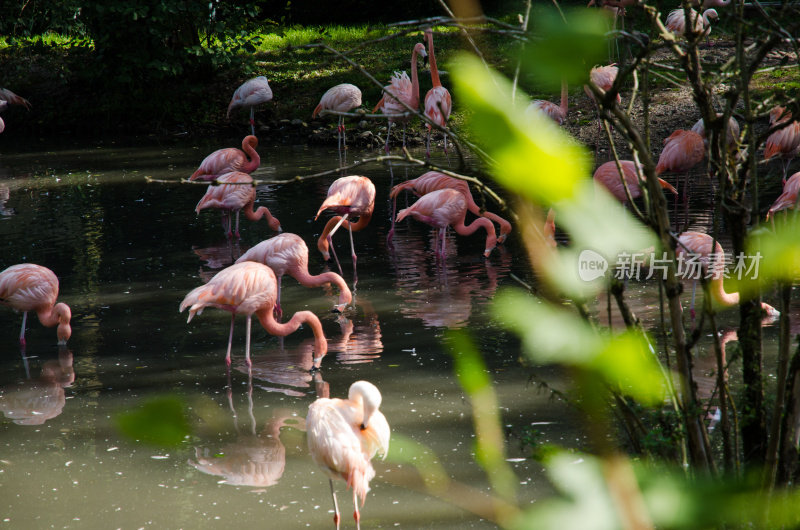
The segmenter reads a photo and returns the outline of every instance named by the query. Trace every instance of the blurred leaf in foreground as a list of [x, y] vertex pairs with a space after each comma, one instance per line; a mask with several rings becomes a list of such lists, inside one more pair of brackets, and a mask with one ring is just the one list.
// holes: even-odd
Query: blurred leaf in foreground
[[161, 446], [172, 446], [180, 444], [191, 432], [187, 411], [187, 405], [183, 399], [173, 396], [164, 396], [149, 399], [135, 409], [118, 415], [116, 421], [119, 430], [128, 438], [152, 445]]
[[[750, 274], [744, 274], [745, 278], [757, 279], [761, 285], [768, 284], [777, 280], [782, 280], [790, 283], [800, 278], [800, 219], [795, 213], [790, 211], [787, 215], [783, 215], [779, 212], [774, 222], [775, 227], [774, 231], [766, 226], [762, 226], [752, 231], [747, 242], [747, 256], [752, 257], [750, 270]], [[738, 261], [734, 255], [733, 266], [737, 265]], [[747, 285], [740, 285], [743, 290], [747, 289]]]
[[599, 376], [609, 386], [646, 404], [657, 405], [663, 402], [666, 391], [661, 371], [646, 342], [636, 331], [627, 331], [614, 336], [601, 335], [577, 315], [555, 307], [518, 290], [507, 289], [498, 293], [493, 304], [493, 312], [496, 318], [522, 337], [525, 353], [536, 363], [558, 363], [582, 369]]

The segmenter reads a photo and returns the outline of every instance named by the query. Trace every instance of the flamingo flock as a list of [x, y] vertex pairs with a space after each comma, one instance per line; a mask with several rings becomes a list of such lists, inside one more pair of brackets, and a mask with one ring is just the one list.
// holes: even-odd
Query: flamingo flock
[[[367, 228], [374, 214], [376, 195], [375, 184], [367, 176], [351, 175], [333, 180], [313, 220], [329, 209], [334, 215], [324, 224], [316, 246], [325, 261], [333, 257], [339, 272], [310, 273], [308, 247], [300, 234], [280, 233], [250, 248], [232, 264], [186, 294], [179, 306], [180, 313], [188, 309], [188, 323], [209, 307], [231, 313], [225, 364], [230, 367], [235, 319], [238, 314], [246, 317], [245, 363], [251, 367], [251, 321], [254, 315], [269, 334], [284, 337], [306, 326], [314, 338], [312, 370], [319, 370], [329, 347], [321, 321], [312, 311], [298, 311], [282, 323], [281, 290], [282, 277], [287, 274], [306, 287], [336, 286], [339, 294], [332, 310], [343, 313], [354, 301], [357, 256], [353, 233]], [[337, 529], [341, 520], [333, 479], [342, 479], [352, 491], [356, 526], [360, 524], [359, 500], [362, 507], [375, 471], [371, 462], [376, 455], [389, 452], [390, 424], [379, 410], [383, 396], [374, 384], [359, 380], [350, 386], [347, 399], [319, 398], [310, 405], [306, 422], [309, 453], [316, 464], [329, 476]], [[279, 233], [282, 225], [266, 206], [256, 207], [256, 184], [251, 174], [261, 166], [255, 127], [255, 107], [271, 101], [274, 96], [265, 76], [247, 80], [235, 91], [227, 109], [228, 117], [235, 109], [249, 110], [250, 132], [242, 141], [241, 148], [225, 147], [210, 153], [188, 179], [209, 183], [194, 211], [212, 208], [221, 211], [226, 237], [239, 239], [239, 213], [254, 222], [265, 219], [270, 229]], [[391, 245], [395, 223], [410, 218], [431, 226], [436, 232], [434, 253], [437, 259], [446, 260], [445, 233], [449, 227], [463, 237], [482, 229], [486, 234], [482, 254], [487, 259], [498, 244], [503, 244], [513, 230], [510, 221], [477, 205], [466, 181], [433, 170], [391, 188], [393, 205], [388, 240]], [[411, 74], [395, 72], [374, 109], [389, 116], [384, 149], [388, 152], [392, 125], [403, 124], [403, 148], [410, 109], [420, 111], [418, 57], [429, 58], [432, 88], [425, 94], [423, 116], [445, 130], [453, 106], [449, 91], [442, 85], [435, 57], [432, 30], [423, 31], [427, 45], [416, 43], [411, 52]], [[36, 264], [19, 264], [0, 271], [0, 303], [23, 313], [19, 342], [24, 346], [27, 313], [34, 310], [43, 326], [57, 328], [58, 344], [65, 345], [72, 333], [70, 307], [58, 300], [59, 282], [54, 272]], [[764, 157], [783, 159], [784, 191], [769, 210], [767, 219], [772, 221], [781, 210], [796, 208], [800, 186], [800, 171], [786, 180], [788, 169], [800, 149], [800, 122], [792, 121], [791, 112], [777, 106], [770, 115], [770, 126], [774, 131], [767, 141]], [[688, 200], [689, 172], [704, 160], [706, 136], [702, 119], [689, 130], [678, 129], [666, 138], [655, 169], [658, 176], [670, 173], [684, 176], [683, 199]], [[594, 174], [595, 185], [608, 191], [624, 204], [642, 196], [643, 176], [642, 166], [632, 159], [600, 163]], [[709, 235], [688, 231], [676, 238], [679, 257], [696, 256], [710, 269], [725, 257], [721, 246]], [[344, 114], [362, 105], [362, 92], [354, 84], [344, 83], [327, 90], [312, 113], [312, 118], [327, 110]], [[568, 120], [568, 86], [563, 82], [560, 104], [542, 100], [531, 101], [527, 112], [542, 112], [561, 126]], [[347, 285], [333, 245], [333, 236], [341, 227], [348, 231], [353, 269], [353, 290]], [[602, 94], [612, 89], [618, 70], [616, 64], [592, 67], [589, 80]], [[717, 12], [706, 5], [702, 14], [688, 8], [690, 31], [707, 36]], [[725, 291], [721, 274], [713, 273], [710, 292], [720, 308], [739, 304], [739, 293]], [[684, 8], [669, 13], [666, 27], [679, 36], [688, 32]], [[0, 111], [9, 103], [31, 108], [28, 101], [5, 89], [0, 89]], [[555, 246], [555, 212], [550, 210], [542, 232], [550, 248]], [[726, 140], [733, 149], [738, 145], [739, 125], [732, 117], [726, 129]], [[396, 213], [396, 198], [404, 190], [419, 197], [414, 203]], [[344, 116], [338, 115], [337, 144], [340, 150], [346, 148]], [[678, 196], [678, 189], [659, 177], [660, 188]], [[430, 156], [431, 123], [427, 123], [426, 156]], [[768, 316], [778, 313], [773, 307], [761, 305]], [[594, 103], [594, 92], [587, 85], [585, 92]], [[442, 141], [447, 154], [447, 132]], [[467, 222], [468, 212], [475, 218]]]

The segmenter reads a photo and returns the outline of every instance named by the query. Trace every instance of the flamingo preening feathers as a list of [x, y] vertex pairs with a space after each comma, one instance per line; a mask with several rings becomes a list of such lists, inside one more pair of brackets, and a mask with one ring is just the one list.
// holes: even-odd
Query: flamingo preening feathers
[[308, 447], [313, 461], [328, 475], [335, 510], [334, 521], [338, 530], [340, 516], [332, 479], [343, 479], [353, 491], [354, 517], [357, 527], [360, 528], [359, 498], [363, 507], [369, 487], [369, 482], [376, 474], [370, 460], [378, 453], [385, 457], [388, 451], [390, 436], [390, 428], [385, 417], [379, 410], [382, 400], [380, 392], [375, 385], [366, 381], [356, 381], [350, 386], [347, 399], [319, 398], [309, 406], [306, 422]]
[[[417, 65], [417, 56], [427, 57], [423, 43], [416, 43], [413, 49], [411, 60], [411, 80], [405, 72], [395, 72], [390, 80], [390, 84], [384, 87], [384, 95], [374, 108], [372, 113], [376, 113], [380, 109], [383, 114], [395, 115], [407, 112], [407, 108], [400, 103], [398, 99], [414, 110], [418, 110], [420, 101]], [[389, 153], [389, 141], [391, 129], [395, 122], [403, 123], [403, 147], [405, 147], [405, 137], [406, 127], [411, 116], [407, 117], [389, 117], [385, 151]]]

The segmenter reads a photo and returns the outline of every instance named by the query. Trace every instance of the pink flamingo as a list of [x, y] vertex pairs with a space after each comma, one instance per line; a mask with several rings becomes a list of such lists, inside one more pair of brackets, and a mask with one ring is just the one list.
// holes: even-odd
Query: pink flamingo
[[[357, 281], [356, 263], [357, 257], [354, 248], [352, 232], [361, 230], [369, 224], [374, 210], [375, 188], [369, 178], [362, 176], [346, 176], [335, 180], [329, 188], [327, 197], [320, 207], [315, 217], [315, 221], [323, 210], [330, 209], [338, 214], [329, 220], [318, 240], [317, 246], [326, 261], [330, 259], [330, 251], [332, 251], [341, 275], [341, 267], [332, 246], [332, 236], [342, 224], [348, 229], [350, 236], [351, 255], [354, 269], [354, 282]], [[358, 217], [358, 221], [354, 223], [348, 221], [348, 217]]]
[[767, 214], [766, 219], [768, 221], [774, 218], [775, 213], [787, 209], [796, 209], [798, 201], [798, 191], [800, 191], [800, 172], [797, 172], [788, 179], [784, 185], [782, 194], [774, 201]]
[[390, 196], [393, 200], [392, 225], [388, 238], [390, 242], [394, 229], [394, 222], [397, 196], [402, 190], [411, 191], [419, 197], [440, 189], [456, 189], [463, 194], [467, 202], [467, 209], [477, 216], [485, 217], [500, 224], [500, 234], [497, 239], [497, 243], [503, 243], [512, 229], [511, 224], [505, 219], [493, 213], [481, 209], [475, 202], [467, 182], [435, 171], [430, 171], [418, 177], [397, 185], [391, 189]]
[[[615, 161], [609, 161], [599, 166], [596, 170], [593, 176], [595, 183], [607, 189], [618, 200], [623, 203], [627, 203], [628, 199]], [[620, 165], [622, 169], [622, 174], [632, 199], [636, 199], [642, 195], [639, 179], [635, 162], [628, 160], [621, 160]], [[677, 195], [677, 190], [669, 183], [659, 178], [659, 183], [661, 187]]]
[[258, 145], [258, 138], [252, 135], [247, 135], [242, 142], [242, 149], [232, 148], [225, 148], [217, 150], [208, 155], [202, 162], [197, 170], [190, 176], [189, 180], [213, 180], [223, 174], [236, 171], [249, 174], [256, 170], [260, 164], [260, 158], [255, 149]]
[[28, 311], [35, 311], [42, 325], [49, 327], [57, 326], [57, 337], [59, 345], [65, 345], [71, 335], [71, 311], [68, 305], [64, 303], [56, 303], [59, 291], [59, 284], [57, 276], [48, 268], [34, 264], [27, 263], [10, 266], [0, 273], [0, 304], [9, 306], [18, 311], [23, 311], [23, 317], [19, 340], [20, 344], [24, 347], [26, 343], [25, 336], [25, 329]]
[[[384, 95], [374, 108], [372, 113], [376, 113], [379, 109], [385, 114], [401, 114], [408, 111], [398, 100], [404, 101], [412, 110], [418, 110], [420, 101], [417, 65], [417, 56], [427, 57], [423, 43], [417, 43], [412, 51], [411, 64], [411, 81], [405, 72], [395, 72], [390, 80], [390, 84], [384, 87]], [[389, 152], [389, 141], [391, 129], [395, 122], [403, 122], [403, 147], [405, 147], [405, 137], [406, 129], [410, 116], [408, 117], [396, 117], [388, 119], [389, 126], [387, 132], [385, 151]]]
[[[326, 91], [319, 103], [312, 113], [312, 118], [316, 118], [319, 113], [324, 110], [331, 110], [339, 112], [348, 112], [353, 109], [359, 107], [362, 103], [362, 94], [359, 88], [352, 84], [344, 83], [335, 86]], [[337, 128], [338, 135], [337, 142], [338, 148], [341, 150], [343, 143], [346, 149], [346, 134], [344, 122], [344, 116], [340, 115]]]
[[[740, 296], [738, 292], [727, 293], [724, 289], [723, 281], [725, 261], [725, 255], [721, 245], [710, 236], [699, 232], [688, 231], [681, 234], [678, 239], [678, 244], [676, 248], [676, 256], [681, 256], [685, 260], [692, 256], [700, 262], [705, 269], [711, 268], [707, 273], [711, 276], [710, 285], [710, 292], [713, 299], [718, 305], [724, 308], [731, 307], [739, 304]], [[779, 316], [780, 312], [768, 304], [762, 302], [761, 306], [768, 316], [773, 317]], [[700, 271], [686, 271], [696, 274]], [[710, 263], [713, 255], [714, 263]]]
[[179, 312], [189, 308], [188, 322], [207, 307], [213, 307], [231, 312], [231, 322], [226, 359], [227, 367], [231, 365], [231, 348], [234, 324], [236, 314], [246, 314], [246, 364], [251, 367], [250, 348], [251, 318], [254, 313], [261, 324], [268, 333], [278, 336], [286, 336], [296, 331], [303, 322], [311, 327], [315, 338], [316, 355], [312, 369], [319, 369], [323, 357], [327, 352], [327, 344], [319, 318], [310, 311], [296, 312], [288, 322], [282, 324], [276, 321], [273, 315], [277, 294], [277, 282], [274, 272], [264, 264], [248, 261], [235, 264], [219, 272], [206, 284], [196, 288], [188, 293], [180, 305]]
[[[688, 20], [692, 26], [692, 31], [697, 34], [702, 34], [707, 40], [711, 30], [711, 24], [709, 19], [718, 19], [718, 13], [714, 8], [705, 10], [701, 15], [695, 10], [690, 8]], [[687, 26], [687, 18], [684, 12], [684, 8], [673, 9], [668, 15], [665, 24], [666, 29], [667, 29], [677, 36], [685, 35]]]
[[239, 239], [239, 212], [244, 211], [245, 216], [252, 221], [257, 221], [263, 217], [267, 219], [270, 228], [275, 231], [280, 231], [280, 223], [277, 218], [273, 217], [268, 208], [262, 206], [255, 210], [254, 206], [256, 191], [252, 184], [253, 180], [251, 176], [245, 173], [234, 171], [220, 176], [216, 179], [219, 185], [209, 185], [205, 194], [198, 203], [196, 207], [196, 213], [208, 208], [214, 208], [223, 210], [223, 225], [226, 229], [226, 233], [229, 239], [232, 235], [232, 222], [231, 213], [236, 211], [236, 221], [235, 236]]
[[[439, 76], [434, 50], [432, 30], [429, 28], [425, 30], [425, 34], [428, 44], [428, 49], [430, 64], [430, 72], [433, 87], [427, 92], [424, 102], [424, 114], [432, 121], [436, 124], [445, 128], [452, 109], [452, 102], [450, 94], [448, 90], [442, 86]], [[428, 131], [426, 150], [426, 156], [430, 157], [430, 140], [432, 125], [426, 124]], [[444, 151], [447, 155], [447, 134], [444, 132]]]
[[[791, 162], [797, 155], [800, 150], [800, 123], [796, 121], [792, 121], [789, 125], [777, 130], [770, 135], [765, 143], [764, 156], [766, 160], [776, 157], [783, 159], [783, 176], [782, 183], [786, 184], [786, 175]], [[781, 106], [777, 106], [770, 111], [770, 127], [774, 127], [787, 122], [792, 119], [792, 113]]]
[[453, 189], [441, 189], [424, 195], [416, 202], [408, 208], [401, 210], [398, 214], [396, 219], [397, 223], [409, 215], [420, 221], [430, 225], [439, 230], [439, 252], [441, 257], [445, 258], [445, 235], [447, 226], [452, 226], [459, 235], [470, 235], [480, 228], [484, 228], [487, 233], [484, 256], [488, 257], [491, 251], [495, 248], [497, 240], [494, 225], [484, 217], [477, 218], [469, 225], [464, 224], [467, 208], [467, 200], [461, 192]]
[[340, 516], [332, 479], [343, 479], [353, 491], [354, 517], [357, 527], [360, 528], [360, 515], [357, 498], [364, 504], [370, 481], [376, 474], [370, 460], [378, 453], [385, 457], [388, 451], [390, 436], [390, 428], [385, 417], [379, 410], [382, 400], [380, 392], [373, 384], [366, 381], [356, 381], [350, 386], [347, 399], [319, 398], [310, 405], [306, 421], [308, 448], [313, 460], [328, 475], [335, 510], [334, 521], [338, 530], [340, 521]]
[[308, 270], [308, 248], [300, 236], [290, 233], [282, 233], [270, 239], [263, 241], [246, 252], [235, 262], [253, 261], [265, 264], [271, 268], [277, 277], [277, 291], [276, 308], [280, 317], [281, 313], [280, 303], [282, 276], [287, 273], [294, 278], [302, 285], [306, 287], [317, 287], [330, 283], [336, 285], [340, 292], [338, 303], [333, 310], [340, 313], [352, 300], [352, 293], [341, 276], [333, 272], [327, 272], [317, 275], [311, 275]]
[[255, 135], [254, 124], [254, 106], [261, 104], [266, 103], [272, 100], [273, 94], [266, 77], [262, 76], [258, 76], [247, 81], [237, 88], [232, 97], [227, 110], [227, 118], [230, 118], [231, 111], [238, 108], [249, 108], [250, 112], [251, 135]]
[[557, 242], [555, 238], [556, 228], [555, 223], [555, 219], [556, 213], [551, 207], [548, 212], [545, 222], [543, 226], [542, 234], [544, 238], [546, 245], [552, 248], [557, 248]]
[[[726, 130], [725, 137], [726, 143], [729, 149], [735, 148], [739, 140], [740, 131], [740, 127], [735, 118], [731, 115]], [[702, 118], [696, 122], [692, 128], [691, 131], [699, 134], [702, 138], [706, 146], [707, 144], [707, 140], [703, 118]]]
[[565, 80], [561, 82], [561, 95], [560, 106], [546, 100], [532, 100], [526, 110], [526, 115], [538, 110], [544, 113], [559, 125], [565, 124], [568, 108], [568, 86]]
[[683, 194], [684, 203], [688, 205], [688, 194], [689, 172], [692, 168], [703, 160], [705, 153], [703, 139], [698, 133], [680, 129], [673, 132], [669, 137], [664, 140], [664, 148], [661, 153], [655, 171], [657, 176], [669, 171], [685, 175]]
[[[10, 104], [22, 106], [29, 110], [31, 106], [29, 100], [17, 95], [9, 89], [0, 88], [0, 112], [4, 111], [6, 107]], [[5, 125], [4, 121], [0, 117], [0, 133], [4, 132]]]
[[[596, 66], [591, 69], [590, 74], [590, 82], [600, 89], [603, 93], [607, 92], [611, 89], [618, 74], [619, 68], [614, 64], [604, 66]], [[598, 114], [598, 135], [602, 129], [600, 113], [600, 109], [592, 91], [588, 86], [584, 85], [584, 90], [587, 95], [594, 103]], [[617, 92], [616, 99], [617, 103], [621, 103], [621, 96]], [[597, 155], [597, 150], [599, 146], [599, 142], [595, 142], [596, 150], [595, 155]]]

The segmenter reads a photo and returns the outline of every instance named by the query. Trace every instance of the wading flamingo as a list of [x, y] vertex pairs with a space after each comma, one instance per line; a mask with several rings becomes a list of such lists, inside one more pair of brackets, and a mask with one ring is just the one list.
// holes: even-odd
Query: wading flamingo
[[18, 311], [23, 311], [22, 323], [19, 339], [20, 344], [24, 347], [26, 343], [25, 336], [25, 329], [28, 311], [35, 311], [42, 325], [46, 327], [57, 326], [58, 345], [65, 345], [71, 335], [71, 309], [64, 303], [55, 303], [58, 297], [59, 285], [57, 276], [48, 268], [35, 264], [25, 263], [11, 266], [0, 272], [0, 304], [9, 306]]
[[[683, 200], [687, 211], [686, 215], [688, 220], [688, 199], [689, 173], [692, 168], [703, 160], [705, 153], [705, 149], [702, 137], [698, 133], [680, 129], [673, 132], [669, 137], [664, 140], [664, 148], [661, 153], [655, 171], [656, 175], [660, 175], [666, 172], [672, 172], [685, 175], [683, 190]], [[676, 216], [675, 220], [677, 226], [677, 194], [676, 197]]]
[[[339, 112], [348, 112], [353, 109], [359, 107], [362, 103], [362, 94], [359, 88], [351, 84], [344, 83], [335, 86], [326, 91], [319, 103], [312, 113], [312, 118], [316, 118], [319, 113], [324, 110], [331, 110]], [[338, 132], [337, 144], [339, 149], [342, 150], [342, 144], [346, 147], [346, 133], [344, 121], [344, 116], [339, 115], [338, 119], [337, 134]]]
[[494, 225], [484, 217], [477, 218], [469, 225], [464, 224], [467, 208], [467, 200], [461, 192], [453, 189], [441, 189], [424, 195], [416, 202], [408, 208], [401, 210], [397, 216], [397, 223], [409, 215], [439, 230], [437, 247], [441, 257], [445, 257], [445, 235], [447, 226], [452, 226], [459, 235], [471, 235], [480, 228], [484, 228], [487, 233], [484, 256], [488, 257], [491, 251], [495, 248], [497, 240]]
[[[31, 106], [28, 100], [22, 97], [17, 95], [9, 89], [0, 88], [0, 112], [4, 111], [9, 104], [22, 106], [29, 110]], [[5, 127], [4, 121], [0, 118], [0, 133], [2, 133]]]
[[475, 202], [467, 182], [435, 171], [430, 171], [418, 177], [397, 185], [391, 189], [390, 196], [393, 200], [392, 221], [392, 227], [387, 238], [390, 242], [393, 236], [397, 194], [404, 190], [410, 191], [419, 197], [440, 189], [455, 189], [459, 191], [465, 196], [468, 210], [478, 216], [485, 217], [500, 224], [500, 234], [497, 239], [497, 243], [503, 243], [512, 229], [511, 224], [505, 219], [491, 212], [481, 209]]
[[238, 108], [249, 108], [250, 112], [251, 135], [255, 135], [254, 123], [254, 106], [262, 104], [271, 101], [273, 97], [272, 91], [265, 76], [258, 76], [247, 81], [237, 88], [232, 97], [227, 110], [227, 118], [230, 118], [231, 111]]
[[[618, 200], [624, 204], [628, 199], [615, 161], [609, 161], [599, 166], [596, 170], [593, 176], [595, 183], [604, 187]], [[642, 191], [640, 185], [635, 162], [628, 160], [621, 160], [620, 164], [626, 184], [632, 199], [636, 199], [642, 195]], [[659, 178], [659, 183], [661, 187], [677, 195], [677, 190], [669, 183]]]
[[[690, 8], [688, 18], [691, 22], [694, 33], [701, 34], [705, 37], [707, 41], [711, 30], [711, 24], [709, 19], [718, 19], [718, 12], [714, 9], [708, 9], [703, 12], [702, 16], [696, 11]], [[670, 31], [677, 36], [685, 35], [687, 26], [683, 7], [670, 11], [666, 19], [665, 27]]]
[[319, 369], [323, 357], [327, 352], [327, 343], [319, 318], [310, 311], [296, 312], [287, 323], [280, 323], [275, 320], [273, 313], [277, 295], [277, 282], [274, 272], [264, 264], [249, 261], [235, 264], [219, 272], [206, 284], [196, 288], [188, 293], [180, 305], [179, 312], [189, 309], [188, 324], [196, 314], [200, 314], [207, 307], [213, 307], [231, 312], [231, 323], [225, 364], [230, 368], [231, 360], [231, 347], [236, 313], [246, 315], [246, 364], [251, 367], [250, 350], [251, 318], [254, 313], [261, 324], [268, 333], [278, 336], [286, 336], [297, 330], [303, 323], [308, 324], [314, 333], [316, 354], [312, 369]]
[[337, 286], [340, 292], [338, 304], [332, 309], [336, 312], [341, 312], [346, 306], [352, 302], [352, 293], [341, 276], [333, 272], [327, 272], [317, 275], [311, 275], [308, 270], [308, 248], [300, 236], [290, 233], [283, 233], [266, 240], [251, 248], [235, 262], [239, 263], [246, 261], [253, 261], [265, 264], [271, 268], [277, 277], [277, 292], [276, 307], [279, 317], [282, 313], [280, 305], [282, 276], [287, 274], [293, 277], [302, 285], [306, 287], [319, 287], [326, 284], [331, 283]]
[[[346, 176], [335, 180], [329, 188], [327, 197], [320, 207], [315, 217], [315, 221], [323, 210], [329, 209], [338, 214], [329, 220], [318, 240], [317, 246], [326, 261], [330, 259], [331, 251], [338, 266], [340, 275], [342, 274], [341, 266], [332, 245], [332, 236], [342, 224], [348, 229], [350, 237], [351, 254], [354, 271], [354, 285], [357, 280], [356, 264], [357, 258], [354, 248], [352, 232], [361, 230], [369, 224], [374, 210], [375, 189], [374, 185], [369, 178], [362, 176]], [[354, 223], [347, 220], [353, 217], [358, 217], [358, 221]]]
[[[435, 57], [432, 30], [429, 28], [425, 30], [425, 36], [427, 40], [430, 65], [430, 73], [433, 87], [427, 92], [424, 101], [424, 114], [432, 121], [436, 124], [445, 128], [452, 109], [452, 102], [450, 94], [448, 90], [442, 86], [440, 79]], [[426, 147], [426, 156], [430, 157], [430, 141], [432, 125], [426, 124], [428, 131]], [[443, 132], [444, 136], [444, 151], [447, 155], [447, 134]]]
[[[774, 157], [782, 158], [783, 176], [782, 183], [785, 184], [789, 166], [800, 150], [800, 123], [793, 120], [790, 124], [774, 132], [767, 138], [764, 151], [764, 158], [768, 160]], [[792, 113], [783, 107], [777, 106], [770, 111], [770, 128], [788, 122], [792, 117]]]
[[[739, 139], [740, 127], [735, 118], [731, 116], [727, 125], [725, 134], [726, 134], [725, 140], [729, 149], [735, 149]], [[707, 144], [707, 139], [705, 129], [704, 119], [702, 118], [696, 122], [692, 128], [691, 131], [699, 134], [702, 138], [706, 146]]]
[[[738, 292], [729, 293], [725, 291], [723, 281], [725, 262], [725, 254], [720, 244], [714, 241], [711, 236], [698, 232], [688, 231], [681, 234], [678, 239], [678, 244], [676, 248], [676, 256], [681, 256], [686, 268], [685, 272], [695, 276], [695, 281], [701, 273], [711, 275], [710, 284], [710, 293], [714, 302], [723, 308], [731, 307], [739, 304], [740, 296]], [[773, 317], [779, 316], [780, 312], [768, 304], [762, 302], [761, 306], [768, 316]], [[688, 261], [692, 254], [702, 267], [703, 271], [693, 270]], [[712, 254], [714, 263], [710, 263]], [[706, 272], [710, 265], [711, 271]]]
[[544, 113], [559, 125], [565, 124], [568, 108], [568, 86], [565, 80], [561, 82], [561, 95], [560, 106], [546, 100], [533, 100], [526, 109], [526, 116], [535, 111], [540, 111]]
[[256, 196], [256, 190], [252, 184], [253, 180], [251, 176], [242, 172], [229, 172], [215, 179], [222, 184], [216, 185], [209, 185], [205, 194], [198, 203], [196, 207], [196, 214], [204, 209], [213, 208], [222, 210], [223, 222], [227, 237], [232, 237], [232, 213], [236, 212], [235, 236], [239, 239], [239, 212], [244, 211], [245, 216], [252, 221], [257, 221], [263, 217], [267, 219], [269, 227], [275, 231], [280, 231], [280, 223], [277, 218], [273, 217], [268, 208], [262, 206], [257, 209], [253, 208]]
[[366, 381], [356, 381], [350, 386], [347, 399], [319, 398], [310, 405], [306, 421], [308, 448], [313, 460], [328, 475], [335, 510], [334, 521], [338, 530], [340, 521], [340, 516], [332, 479], [343, 479], [353, 491], [354, 517], [357, 527], [360, 528], [359, 498], [363, 507], [369, 487], [369, 482], [376, 475], [370, 460], [378, 453], [385, 457], [388, 451], [390, 436], [390, 428], [384, 415], [378, 410], [382, 400], [380, 392], [373, 384]]
[[798, 201], [798, 191], [800, 191], [800, 171], [791, 176], [786, 182], [783, 187], [783, 192], [774, 202], [767, 213], [766, 220], [774, 219], [775, 213], [786, 209], [796, 209]]
[[[376, 113], [380, 109], [383, 114], [401, 114], [408, 111], [398, 100], [402, 101], [415, 111], [419, 109], [420, 98], [417, 65], [417, 56], [428, 57], [423, 43], [417, 43], [412, 51], [411, 64], [411, 77], [410, 81], [406, 72], [395, 72], [390, 80], [390, 84], [384, 87], [384, 95], [374, 108], [372, 113]], [[410, 117], [394, 117], [388, 119], [388, 127], [385, 147], [385, 151], [389, 153], [389, 141], [391, 129], [395, 122], [401, 122], [403, 126], [403, 147], [405, 147], [405, 137], [407, 124], [410, 120]]]
[[204, 159], [197, 170], [190, 176], [189, 180], [213, 180], [226, 173], [237, 171], [249, 174], [256, 170], [260, 164], [260, 158], [255, 149], [258, 145], [258, 138], [252, 135], [247, 135], [242, 142], [242, 149], [232, 148], [225, 148], [214, 151]]

